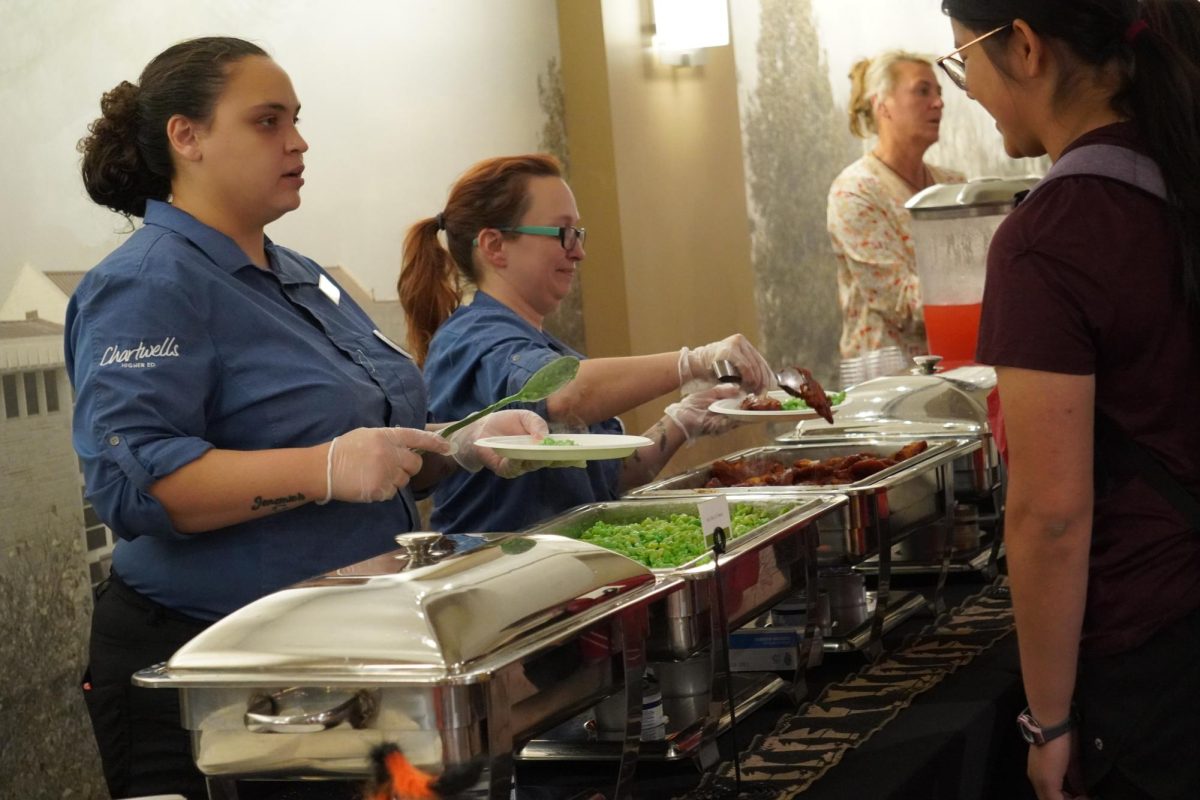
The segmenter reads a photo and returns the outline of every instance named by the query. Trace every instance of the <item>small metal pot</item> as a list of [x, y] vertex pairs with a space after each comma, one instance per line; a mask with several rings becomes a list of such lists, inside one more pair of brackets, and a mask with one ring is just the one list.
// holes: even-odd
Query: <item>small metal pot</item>
[[665, 698], [692, 697], [708, 693], [711, 689], [712, 681], [711, 655], [705, 651], [681, 661], [651, 662], [650, 667], [656, 676]]
[[[806, 593], [802, 590], [784, 599], [771, 610], [771, 626], [776, 627], [800, 628], [807, 623], [808, 605]], [[824, 636], [830, 635], [832, 631], [832, 622], [829, 593], [824, 590], [819, 590], [815, 614], [817, 621]]]
[[980, 545], [980, 532], [978, 514], [978, 509], [975, 505], [959, 503], [955, 506], [952, 545], [953, 553], [965, 553], [975, 551]]
[[828, 592], [828, 603], [832, 635], [842, 635], [857, 628], [868, 619], [868, 612], [864, 576], [849, 569], [839, 569], [826, 572], [819, 576], [819, 583], [823, 591]]

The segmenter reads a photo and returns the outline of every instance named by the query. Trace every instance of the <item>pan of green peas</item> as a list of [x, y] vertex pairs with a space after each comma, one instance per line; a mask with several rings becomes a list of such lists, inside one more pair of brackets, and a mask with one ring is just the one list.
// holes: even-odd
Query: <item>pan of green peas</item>
[[[553, 533], [583, 540], [622, 554], [654, 570], [677, 571], [695, 567], [709, 561], [697, 508], [697, 499], [623, 500], [581, 506], [536, 527], [533, 533]], [[792, 528], [798, 519], [811, 521], [805, 512], [817, 505], [804, 498], [781, 500], [749, 494], [744, 498], [730, 496], [732, 530], [728, 537], [730, 550], [735, 551], [745, 543], [772, 531]]]
[[695, 653], [710, 640], [708, 613], [712, 600], [711, 580], [721, 580], [727, 619], [733, 628], [749, 621], [793, 590], [803, 588], [815, 571], [818, 538], [817, 521], [846, 505], [844, 494], [817, 494], [789, 497], [750, 491], [728, 495], [732, 525], [726, 551], [717, 563], [706, 549], [696, 504], [712, 495], [665, 498], [634, 498], [580, 506], [534, 527], [529, 533], [560, 535], [583, 540], [627, 556], [649, 567], [659, 579], [676, 581], [679, 587], [651, 610], [651, 634], [647, 646], [651, 658], [677, 660]]

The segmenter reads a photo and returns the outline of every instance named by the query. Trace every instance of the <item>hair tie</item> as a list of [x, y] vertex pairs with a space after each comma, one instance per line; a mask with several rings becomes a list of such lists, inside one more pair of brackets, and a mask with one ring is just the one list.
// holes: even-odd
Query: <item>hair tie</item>
[[1142, 19], [1137, 19], [1128, 26], [1123, 34], [1122, 38], [1125, 43], [1132, 45], [1142, 33], [1148, 29], [1149, 27], [1146, 21]]
[[435, 218], [436, 225], [438, 231], [443, 231], [446, 229], [445, 222], [444, 212], [439, 212]]

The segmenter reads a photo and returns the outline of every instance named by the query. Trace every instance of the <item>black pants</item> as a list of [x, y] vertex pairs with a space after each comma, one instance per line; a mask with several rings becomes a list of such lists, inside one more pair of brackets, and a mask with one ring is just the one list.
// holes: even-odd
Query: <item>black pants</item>
[[83, 682], [84, 695], [101, 756], [105, 778], [113, 798], [179, 793], [191, 800], [205, 800], [207, 796], [204, 779], [192, 760], [190, 734], [181, 725], [178, 692], [170, 689], [149, 689], [132, 686], [131, 675], [141, 669], [169, 659], [175, 651], [210, 624], [164, 608], [130, 589], [115, 575], [97, 587], [92, 624], [88, 669]]
[[1183, 619], [1173, 623], [1133, 651], [1081, 661], [1075, 698], [1080, 716], [1080, 742], [1086, 786], [1092, 800], [1200, 799], [1200, 608]]

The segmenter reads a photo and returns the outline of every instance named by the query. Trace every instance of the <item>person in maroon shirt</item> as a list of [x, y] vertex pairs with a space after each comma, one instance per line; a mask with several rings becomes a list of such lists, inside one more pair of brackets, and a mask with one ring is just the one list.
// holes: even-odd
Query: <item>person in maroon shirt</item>
[[[1027, 771], [1039, 797], [1200, 797], [1200, 530], [1125, 451], [1139, 448], [1178, 482], [1183, 497], [1200, 495], [1200, 224], [1200, 76], [1191, 56], [1174, 45], [1200, 33], [1147, 27], [1134, 0], [942, 0], [959, 48], [939, 61], [951, 78], [990, 112], [1011, 157], [1051, 156], [1057, 167], [1000, 226], [990, 247], [977, 361], [995, 365], [1008, 442], [1009, 476], [1006, 518], [1008, 562], [1028, 708], [1018, 723], [1031, 745]], [[1076, 166], [1082, 159], [1142, 162], [1141, 182]]]

